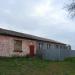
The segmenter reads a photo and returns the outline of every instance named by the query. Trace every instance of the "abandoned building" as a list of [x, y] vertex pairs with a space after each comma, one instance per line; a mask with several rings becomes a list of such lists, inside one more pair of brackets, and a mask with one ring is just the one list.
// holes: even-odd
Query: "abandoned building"
[[56, 41], [49, 39], [39, 37], [27, 34], [14, 31], [4, 29], [0, 28], [0, 56], [6, 57], [19, 56], [24, 56], [28, 55], [32, 57], [35, 56], [42, 57], [40, 58], [51, 60], [63, 60], [65, 58], [70, 56], [70, 52], [71, 48], [70, 44], [69, 46], [66, 44]]

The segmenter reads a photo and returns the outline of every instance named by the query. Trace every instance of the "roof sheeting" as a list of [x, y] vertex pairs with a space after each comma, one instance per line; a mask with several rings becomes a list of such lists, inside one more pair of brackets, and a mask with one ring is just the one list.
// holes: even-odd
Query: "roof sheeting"
[[53, 40], [49, 39], [36, 36], [28, 34], [18, 32], [9, 30], [4, 29], [0, 28], [0, 35], [6, 35], [18, 37], [25, 38], [29, 39], [34, 40], [42, 41], [55, 43], [60, 44], [64, 44], [64, 45], [66, 44]]

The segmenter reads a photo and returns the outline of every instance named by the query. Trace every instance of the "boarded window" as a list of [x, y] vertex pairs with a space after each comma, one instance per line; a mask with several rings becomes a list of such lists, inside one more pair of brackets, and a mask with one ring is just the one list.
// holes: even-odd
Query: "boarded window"
[[17, 52], [22, 52], [22, 40], [14, 40], [14, 51]]

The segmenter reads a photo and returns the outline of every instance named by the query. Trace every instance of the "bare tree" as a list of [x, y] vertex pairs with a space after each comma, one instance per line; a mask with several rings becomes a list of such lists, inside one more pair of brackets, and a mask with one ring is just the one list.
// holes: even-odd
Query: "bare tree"
[[67, 8], [69, 12], [69, 13], [72, 18], [75, 17], [75, 0], [73, 0], [68, 6], [67, 4]]

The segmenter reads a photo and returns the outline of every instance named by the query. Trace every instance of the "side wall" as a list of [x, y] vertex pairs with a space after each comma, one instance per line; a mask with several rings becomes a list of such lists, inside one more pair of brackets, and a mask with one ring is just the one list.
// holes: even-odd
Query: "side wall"
[[45, 49], [44, 52], [43, 58], [49, 60], [59, 60], [59, 49], [55, 48], [55, 45], [53, 44], [52, 43], [49, 49]]
[[[34, 50], [36, 55], [36, 42], [31, 40], [23, 39], [15, 37], [3, 36], [0, 35], [0, 56], [5, 56], [9, 57], [14, 56], [24, 56], [28, 54], [29, 54], [30, 50], [29, 47], [30, 45], [34, 45], [35, 49]], [[14, 52], [14, 40], [22, 40], [22, 52]]]
[[13, 45], [12, 41], [13, 41], [11, 37], [5, 36], [1, 36], [0, 34], [0, 56], [11, 56], [13, 49]]
[[[70, 53], [71, 49], [67, 49], [69, 48], [65, 45], [57, 44], [46, 42], [42, 42], [38, 41], [38, 46], [36, 47], [38, 47], [37, 51], [37, 55], [43, 58], [43, 59], [50, 60], [63, 60], [68, 57], [70, 57]], [[38, 48], [41, 47], [40, 49]], [[39, 44], [40, 42], [40, 46]]]
[[48, 42], [49, 43], [45, 42], [41, 42], [39, 40], [38, 44], [39, 45], [40, 42], [40, 46], [41, 48], [39, 50], [39, 46], [38, 46], [37, 53], [38, 56], [42, 57], [42, 59], [51, 60], [59, 60], [59, 53], [60, 49], [55, 47], [55, 44], [50, 43]]
[[71, 57], [75, 57], [75, 50], [71, 50], [70, 55]]

